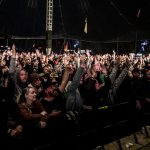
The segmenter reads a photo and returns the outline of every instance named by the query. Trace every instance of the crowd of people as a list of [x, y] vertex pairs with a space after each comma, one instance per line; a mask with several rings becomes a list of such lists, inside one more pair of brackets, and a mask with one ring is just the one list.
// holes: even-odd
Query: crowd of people
[[[76, 125], [78, 121], [78, 116], [83, 113], [92, 112], [105, 106], [109, 106], [127, 101], [130, 105], [130, 110], [133, 115], [147, 111], [149, 111], [150, 105], [150, 53], [141, 57], [133, 57], [129, 55], [117, 55], [115, 51], [110, 54], [92, 54], [87, 50], [82, 54], [76, 51], [59, 54], [52, 52], [49, 56], [37, 49], [31, 52], [17, 52], [15, 44], [11, 48], [0, 53], [0, 131], [1, 145], [7, 146], [6, 141], [10, 140], [13, 144], [16, 139], [20, 141], [25, 138], [30, 143], [34, 139], [39, 140], [39, 137], [47, 136], [46, 140], [52, 141], [56, 139], [58, 140], [65, 135], [73, 134]], [[23, 144], [30, 147], [29, 144]]]

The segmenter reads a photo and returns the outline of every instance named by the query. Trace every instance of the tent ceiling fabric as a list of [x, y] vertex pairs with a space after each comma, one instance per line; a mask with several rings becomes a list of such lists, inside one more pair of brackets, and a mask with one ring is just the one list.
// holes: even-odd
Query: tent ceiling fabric
[[[150, 25], [150, 0], [54, 0], [54, 6], [53, 29], [53, 36], [58, 38], [63, 36], [66, 37], [101, 41], [106, 40], [110, 40], [118, 36], [121, 36], [137, 29], [149, 31]], [[1, 19], [0, 28], [0, 32], [5, 33], [12, 36], [29, 37], [38, 37], [45, 36], [46, 8], [46, 0], [0, 0], [0, 21]], [[84, 32], [85, 16], [88, 20], [88, 34], [85, 34]], [[139, 17], [136, 16], [140, 9]]]

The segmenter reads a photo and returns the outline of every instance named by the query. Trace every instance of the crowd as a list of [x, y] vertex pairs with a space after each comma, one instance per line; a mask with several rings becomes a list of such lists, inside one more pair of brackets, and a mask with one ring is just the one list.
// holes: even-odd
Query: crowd
[[[75, 51], [71, 52], [65, 52], [62, 54], [58, 54], [53, 52], [49, 55], [46, 55], [37, 49], [31, 52], [17, 52], [14, 44], [11, 48], [0, 53], [0, 131], [0, 144], [6, 147], [9, 139], [14, 145], [14, 139], [24, 142], [26, 140], [20, 140], [25, 138], [29, 143], [35, 139], [38, 141], [40, 136], [41, 137], [47, 136], [46, 140], [52, 141], [57, 139], [58, 140], [65, 135], [71, 135], [75, 130], [78, 120], [78, 116], [83, 113], [92, 112], [105, 106], [109, 106], [123, 102], [129, 102], [130, 106], [130, 110], [133, 115], [147, 111], [149, 111], [150, 105], [150, 53], [141, 57], [133, 57], [129, 55], [117, 55], [115, 51], [111, 54], [96, 54], [92, 55], [88, 50], [81, 54], [81, 53]], [[20, 144], [21, 149], [26, 148], [21, 145], [25, 145], [31, 148], [31, 144]]]

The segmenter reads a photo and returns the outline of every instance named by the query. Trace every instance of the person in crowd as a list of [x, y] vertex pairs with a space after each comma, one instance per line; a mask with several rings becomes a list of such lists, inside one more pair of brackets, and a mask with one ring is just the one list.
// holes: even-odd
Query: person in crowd
[[137, 109], [141, 109], [143, 113], [145, 112], [149, 112], [150, 106], [150, 66], [146, 66], [148, 67], [144, 69], [144, 73], [139, 86], [138, 86], [137, 101]]
[[66, 90], [66, 110], [69, 111], [77, 111], [79, 113], [83, 111], [85, 107], [84, 108], [82, 97], [81, 97], [79, 89], [78, 90], [80, 83], [81, 79], [85, 71], [86, 66], [86, 62], [84, 61], [86, 61], [85, 57], [81, 57], [80, 60], [80, 64], [79, 68], [77, 68], [75, 75], [74, 73], [73, 79], [69, 82], [68, 83]]
[[35, 88], [37, 91], [37, 97], [39, 101], [42, 97], [43, 86], [41, 77], [40, 76], [38, 73], [32, 73], [31, 75], [30, 73], [29, 80], [29, 85], [35, 87]]
[[7, 70], [4, 68], [0, 68], [0, 106], [0, 144], [0, 148], [3, 149], [1, 148], [9, 149], [10, 147], [15, 149], [18, 150], [23, 146], [20, 145], [23, 145], [23, 127], [21, 123], [20, 116], [19, 107], [18, 109], [17, 102], [16, 104], [13, 100], [14, 93], [12, 92], [11, 91], [11, 84], [9, 78], [8, 70]]
[[[68, 66], [67, 66], [64, 71], [64, 76], [63, 74], [62, 80], [60, 84], [59, 83], [55, 78], [51, 79], [51, 81], [46, 83], [48, 84], [44, 86], [43, 96], [43, 100], [42, 98], [41, 102], [46, 111], [48, 112], [49, 116], [49, 121], [52, 126], [51, 121], [52, 119], [54, 124], [56, 127], [58, 124], [56, 125], [56, 122], [61, 122], [66, 120], [67, 119], [66, 110], [66, 102], [64, 98], [63, 94], [65, 90], [66, 85], [67, 85], [70, 74], [72, 74], [72, 69]], [[55, 119], [55, 123], [54, 121]]]
[[39, 142], [43, 140], [41, 139], [44, 138], [47, 134], [45, 136], [47, 124], [47, 120], [48, 118], [47, 113], [43, 107], [39, 100], [37, 100], [37, 91], [34, 86], [29, 86], [25, 88], [24, 88], [20, 97], [18, 105], [21, 115], [21, 119], [24, 130], [24, 134], [27, 141], [29, 142], [33, 142], [34, 144]]
[[28, 84], [28, 75], [27, 71], [23, 68], [20, 70], [16, 70], [16, 51], [14, 47], [12, 50], [12, 54], [10, 62], [9, 71], [10, 80], [12, 80], [12, 83], [14, 87], [12, 89], [14, 93], [15, 97], [14, 95], [14, 101], [18, 103], [20, 95], [21, 95], [22, 91], [22, 89], [26, 87]]
[[[121, 103], [127, 100], [131, 105], [132, 112], [138, 111], [145, 112], [149, 112], [149, 98], [150, 100], [149, 92], [149, 74], [150, 55], [144, 55], [141, 57], [132, 57], [126, 54], [120, 55], [116, 55], [115, 51], [111, 54], [92, 54], [88, 51], [79, 54], [70, 52], [67, 52], [63, 54], [57, 54], [53, 52], [49, 55], [45, 55], [37, 49], [33, 52], [23, 52], [21, 51], [17, 52], [14, 44], [11, 49], [0, 53], [0, 61], [1, 59], [0, 68], [2, 69], [0, 81], [0, 86], [2, 87], [0, 90], [1, 110], [5, 117], [4, 118], [1, 125], [5, 128], [5, 135], [20, 135], [25, 132], [25, 135], [32, 133], [35, 137], [43, 133], [52, 131], [49, 127], [54, 125], [56, 127], [66, 125], [66, 119], [71, 120], [76, 119], [76, 114], [72, 112], [84, 112], [85, 109], [91, 112], [100, 107], [107, 105], [109, 106]], [[6, 112], [12, 113], [12, 118], [16, 123], [12, 126], [5, 126], [8, 119]], [[19, 115], [17, 111], [18, 106], [21, 113], [21, 123], [20, 120], [20, 112]], [[82, 65], [82, 57], [84, 57], [86, 64]], [[18, 132], [18, 126], [21, 132]], [[9, 109], [2, 109], [7, 107]]]

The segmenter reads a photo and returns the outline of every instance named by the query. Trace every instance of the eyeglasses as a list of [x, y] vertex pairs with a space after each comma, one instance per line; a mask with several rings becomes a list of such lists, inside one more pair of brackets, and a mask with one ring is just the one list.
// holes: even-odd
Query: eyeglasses
[[56, 82], [52, 82], [51, 85], [55, 87], [59, 86], [58, 85], [58, 83]]

